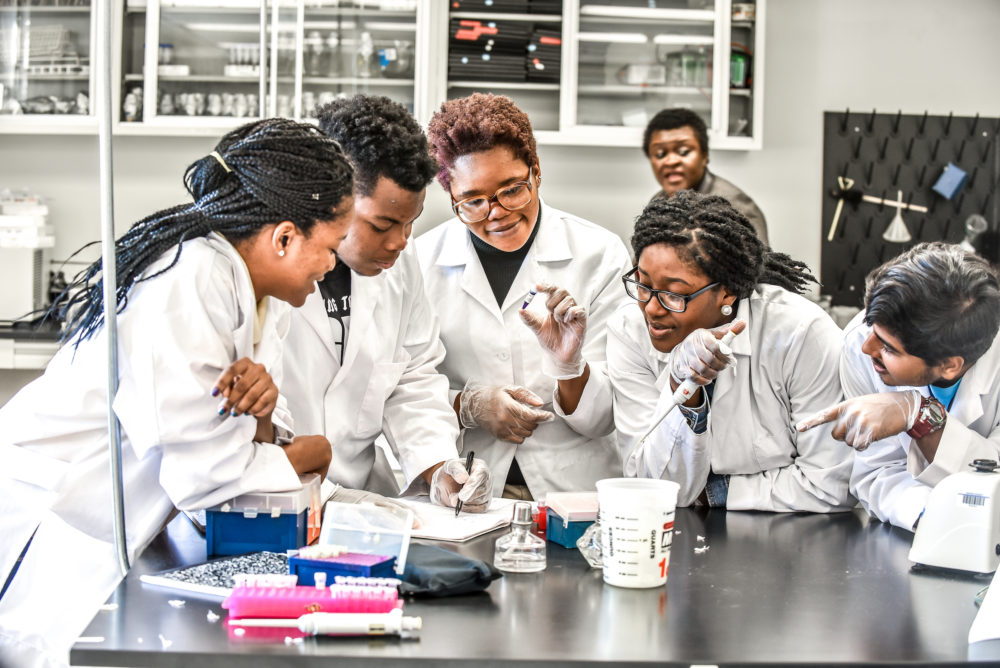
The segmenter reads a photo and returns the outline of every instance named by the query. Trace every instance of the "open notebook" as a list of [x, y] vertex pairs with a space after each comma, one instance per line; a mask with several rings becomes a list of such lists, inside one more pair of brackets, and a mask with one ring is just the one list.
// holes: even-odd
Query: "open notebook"
[[461, 542], [511, 524], [514, 499], [493, 498], [486, 513], [468, 513], [463, 511], [456, 518], [454, 509], [431, 504], [427, 496], [399, 498], [398, 500], [408, 505], [421, 520], [421, 527], [412, 531], [412, 537], [446, 541]]

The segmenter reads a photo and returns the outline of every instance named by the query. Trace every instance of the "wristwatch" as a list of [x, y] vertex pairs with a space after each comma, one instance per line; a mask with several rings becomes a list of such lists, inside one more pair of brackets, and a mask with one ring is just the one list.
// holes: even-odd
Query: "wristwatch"
[[917, 417], [913, 425], [906, 433], [914, 439], [918, 439], [943, 429], [947, 419], [947, 413], [943, 405], [936, 399], [932, 397], [922, 397]]

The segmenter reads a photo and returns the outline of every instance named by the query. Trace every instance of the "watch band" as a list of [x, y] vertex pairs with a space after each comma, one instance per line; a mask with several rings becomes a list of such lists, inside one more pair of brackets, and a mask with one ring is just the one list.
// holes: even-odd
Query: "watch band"
[[945, 425], [947, 418], [947, 413], [944, 407], [936, 398], [924, 396], [922, 399], [914, 425], [906, 432], [911, 438], [918, 439], [942, 429]]

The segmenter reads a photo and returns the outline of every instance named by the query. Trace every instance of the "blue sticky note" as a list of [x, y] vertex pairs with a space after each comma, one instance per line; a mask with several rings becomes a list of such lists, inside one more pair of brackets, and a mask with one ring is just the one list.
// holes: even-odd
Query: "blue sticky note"
[[959, 167], [950, 162], [945, 167], [932, 189], [950, 201], [964, 185], [967, 178], [967, 173]]

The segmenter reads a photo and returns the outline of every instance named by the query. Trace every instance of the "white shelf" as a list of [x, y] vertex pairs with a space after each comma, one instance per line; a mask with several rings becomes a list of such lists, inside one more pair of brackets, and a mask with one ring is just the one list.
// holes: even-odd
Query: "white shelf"
[[585, 5], [580, 8], [580, 21], [594, 19], [623, 19], [643, 21], [664, 22], [705, 23], [709, 24], [714, 23], [716, 16], [714, 10], [662, 9], [658, 8], [624, 7], [605, 5]]
[[656, 94], [669, 95], [697, 95], [702, 96], [710, 92], [710, 88], [656, 85], [646, 85], [609, 84], [605, 85], [585, 85], [579, 86], [578, 91], [581, 95], [609, 95], [613, 94], [638, 95]]
[[308, 77], [303, 77], [303, 85], [333, 85], [365, 87], [414, 87], [414, 79], [400, 79], [376, 77], [369, 77], [365, 78], [359, 77]]
[[61, 114], [34, 114], [8, 115], [0, 115], [0, 134], [27, 134], [80, 135], [97, 134], [97, 119], [92, 116]]
[[82, 13], [89, 14], [92, 8], [89, 6], [58, 6], [54, 7], [50, 6], [0, 6], [0, 14], [14, 13], [31, 14], [80, 14]]
[[493, 89], [520, 90], [553, 91], [558, 91], [561, 85], [554, 83], [511, 82], [475, 81], [454, 81], [448, 80], [448, 88], [469, 89], [480, 89], [484, 88]]
[[752, 93], [751, 89], [747, 88], [729, 88], [730, 95], [742, 97], [752, 97]]
[[28, 339], [0, 339], [0, 369], [44, 369], [52, 357], [58, 350], [61, 344], [57, 341], [40, 341]]
[[29, 84], [35, 81], [90, 81], [90, 74], [72, 73], [70, 74], [25, 74], [17, 75], [17, 79], [26, 79]]
[[545, 23], [562, 22], [562, 16], [557, 14], [528, 14], [516, 13], [486, 12], [453, 12], [449, 14], [449, 18], [496, 21], [511, 21], [528, 22]]

